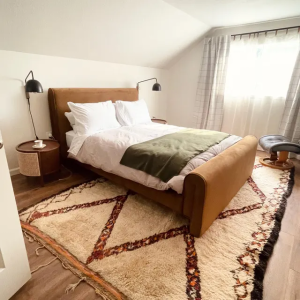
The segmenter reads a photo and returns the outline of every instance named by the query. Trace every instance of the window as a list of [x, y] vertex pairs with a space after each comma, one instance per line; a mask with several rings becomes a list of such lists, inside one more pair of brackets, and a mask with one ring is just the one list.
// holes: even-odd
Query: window
[[241, 37], [237, 36], [236, 39], [231, 41], [229, 57], [227, 78], [226, 85], [226, 94], [236, 96], [241, 96], [248, 95], [249, 97], [254, 96], [263, 97], [261, 96], [280, 97], [285, 97], [286, 95], [299, 47], [298, 34], [292, 32], [287, 35], [285, 31], [275, 35], [275, 32], [266, 34], [260, 34], [259, 37], [252, 35], [249, 39], [248, 35]]
[[224, 114], [222, 130], [223, 131], [242, 136], [250, 134], [254, 135], [258, 138], [266, 134], [278, 134], [286, 97], [291, 77], [299, 49], [299, 37], [298, 30], [292, 30], [287, 33], [284, 31], [278, 33], [274, 32], [265, 34], [237, 37], [231, 41], [230, 48], [224, 98]]

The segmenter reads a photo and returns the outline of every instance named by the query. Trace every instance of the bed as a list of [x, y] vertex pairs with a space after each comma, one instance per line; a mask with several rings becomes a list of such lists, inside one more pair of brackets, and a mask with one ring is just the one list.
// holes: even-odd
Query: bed
[[[165, 190], [159, 190], [122, 177], [85, 163], [78, 163], [85, 168], [90, 170], [147, 198], [160, 203], [185, 216], [190, 220], [190, 231], [195, 237], [199, 237], [205, 232], [243, 185], [252, 172], [257, 146], [257, 139], [252, 136], [247, 136], [228, 148], [218, 155], [190, 172], [184, 178], [181, 194], [171, 189]], [[103, 102], [109, 100], [113, 100], [134, 101], [138, 100], [138, 91], [133, 88], [88, 88], [84, 89], [72, 88], [60, 88], [56, 89], [50, 88], [48, 91], [48, 97], [52, 129], [52, 133], [54, 137], [60, 144], [61, 156], [62, 160], [68, 160], [68, 150], [72, 137], [71, 126], [64, 114], [70, 110], [66, 102], [81, 103], [90, 103]]]

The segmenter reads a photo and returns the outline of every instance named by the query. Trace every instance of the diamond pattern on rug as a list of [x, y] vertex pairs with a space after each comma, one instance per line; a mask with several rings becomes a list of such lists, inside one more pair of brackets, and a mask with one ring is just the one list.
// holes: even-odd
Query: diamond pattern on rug
[[71, 212], [69, 211], [74, 211], [80, 209], [84, 209], [104, 204], [113, 202], [117, 202], [127, 197], [125, 195], [121, 195], [113, 198], [108, 199], [98, 200], [91, 202], [68, 206], [58, 209], [43, 212], [35, 211], [31, 214], [27, 220], [29, 224], [30, 223], [40, 218], [47, 217], [58, 214], [63, 214]]
[[179, 228], [171, 229], [169, 231], [157, 234], [132, 242], [128, 242], [114, 247], [108, 248], [102, 251], [98, 251], [92, 254], [93, 258], [89, 260], [88, 259], [87, 264], [91, 263], [94, 260], [100, 260], [106, 257], [108, 257], [112, 255], [117, 255], [123, 252], [132, 251], [133, 251], [142, 247], [146, 247], [158, 242], [162, 240], [164, 240], [188, 233], [188, 229], [185, 225]]
[[[122, 292], [130, 299], [187, 299], [186, 292], [186, 286], [187, 278], [185, 273], [186, 265], [186, 245], [183, 234], [178, 236], [152, 244], [146, 247], [141, 247], [132, 252], [125, 251], [117, 255], [113, 255], [105, 258], [100, 262], [94, 261], [88, 266], [104, 277], [113, 285], [118, 288], [122, 288]], [[128, 270], [125, 274], [116, 270]], [[156, 278], [155, 282], [150, 278]]]
[[[147, 200], [137, 195], [130, 195], [125, 203], [112, 232], [110, 237], [107, 242], [106, 248], [110, 248], [116, 246], [129, 242], [133, 242], [155, 234], [157, 234], [188, 224], [188, 220], [175, 214], [169, 209], [162, 206], [152, 201]], [[139, 214], [134, 213], [138, 210]]]
[[200, 272], [198, 266], [198, 260], [197, 253], [195, 247], [195, 238], [190, 234], [185, 232], [184, 237], [187, 246], [186, 249], [187, 262], [186, 267], [187, 282], [186, 287], [186, 293], [188, 297], [188, 299], [192, 299], [199, 300], [201, 299]]
[[92, 252], [95, 244], [99, 236], [99, 234], [105, 225], [115, 205], [115, 201], [97, 206], [79, 210], [75, 210], [62, 214], [55, 214], [48, 217], [38, 219], [32, 222], [32, 225], [37, 227], [50, 236], [66, 249], [72, 252], [81, 262], [85, 262]]
[[[231, 270], [240, 266], [237, 257], [244, 252], [245, 246], [245, 242], [252, 239], [253, 228], [261, 219], [261, 215], [256, 212], [259, 210], [253, 210], [244, 214], [239, 214], [223, 219], [217, 219], [204, 234], [202, 239], [195, 239], [195, 247], [198, 257], [198, 266], [201, 273], [201, 293], [202, 299], [212, 299], [216, 300], [231, 299], [237, 299], [233, 288], [236, 282], [232, 275]], [[225, 272], [220, 272], [220, 270], [228, 270]], [[222, 250], [226, 248], [226, 252]], [[219, 289], [221, 285], [223, 289]]]
[[22, 213], [20, 218], [48, 235], [67, 250], [92, 271], [98, 272], [102, 277], [131, 299], [192, 299], [196, 300], [249, 299], [253, 287], [254, 269], [259, 260], [259, 256], [274, 226], [275, 214], [289, 181], [289, 171], [273, 171], [256, 163], [253, 173], [244, 186], [201, 238], [195, 239], [189, 232], [186, 219], [163, 207], [101, 179], [84, 184], [46, 200]]
[[[28, 221], [31, 215], [36, 211], [41, 213], [53, 210], [57, 210], [68, 206], [75, 205], [84, 204], [102, 199], [109, 199], [117, 196], [126, 194], [127, 190], [122, 187], [114, 185], [110, 182], [103, 178], [98, 178], [98, 179], [85, 183], [67, 190], [42, 201], [36, 205], [20, 213], [20, 220], [29, 222]], [[71, 205], [68, 203], [72, 203]]]
[[287, 190], [287, 185], [290, 174], [288, 170], [284, 171], [279, 170], [279, 185], [276, 187], [273, 186], [273, 193], [270, 193], [268, 198], [265, 199], [262, 207], [261, 220], [257, 224], [257, 230], [252, 233], [252, 240], [246, 245], [246, 249], [244, 251], [237, 259], [240, 265], [238, 268], [231, 271], [236, 282], [234, 286], [235, 291], [238, 300], [246, 299], [251, 294], [255, 267], [259, 261], [259, 256], [264, 247], [267, 242], [274, 227], [275, 219], [275, 213], [279, 208], [281, 203], [280, 201], [283, 195]]
[[[253, 181], [252, 177], [249, 177], [243, 187], [238, 193], [231, 201], [224, 211], [219, 214], [218, 219], [221, 219], [238, 214], [243, 214], [248, 212], [252, 210], [261, 208], [266, 198], [263, 192], [258, 188], [257, 184]], [[242, 193], [242, 198], [240, 194], [240, 193]]]
[[[274, 173], [274, 169], [267, 167], [261, 167], [263, 168], [256, 169], [251, 176], [253, 180], [256, 184], [259, 189], [263, 192], [266, 197], [272, 197], [272, 196], [274, 192], [274, 181], [276, 181], [280, 180], [281, 175], [278, 174], [283, 174], [281, 170], [276, 170]], [[289, 173], [290, 172], [286, 173], [289, 174]]]
[[106, 244], [107, 240], [110, 236], [119, 215], [123, 207], [125, 201], [127, 200], [129, 193], [128, 194], [118, 198], [113, 209], [109, 218], [102, 230], [102, 231], [95, 245], [92, 253], [91, 254], [87, 259], [86, 264], [90, 264], [93, 260], [98, 258], [98, 257], [102, 256], [103, 250]]

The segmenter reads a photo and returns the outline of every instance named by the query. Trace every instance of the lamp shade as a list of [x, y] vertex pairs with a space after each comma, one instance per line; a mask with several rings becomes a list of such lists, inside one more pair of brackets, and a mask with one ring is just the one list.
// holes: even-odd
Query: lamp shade
[[42, 86], [40, 82], [34, 79], [30, 79], [32, 80], [28, 80], [25, 85], [25, 89], [26, 93], [42, 93], [43, 91], [43, 90]]
[[161, 91], [161, 85], [160, 84], [156, 82], [153, 86], [152, 89], [154, 91]]
[[139, 91], [139, 84], [146, 81], [152, 80], [156, 80], [156, 83], [153, 85], [152, 90], [153, 91], [161, 91], [161, 85], [157, 82], [157, 78], [152, 78], [148, 79], [141, 81], [137, 83], [137, 88]]

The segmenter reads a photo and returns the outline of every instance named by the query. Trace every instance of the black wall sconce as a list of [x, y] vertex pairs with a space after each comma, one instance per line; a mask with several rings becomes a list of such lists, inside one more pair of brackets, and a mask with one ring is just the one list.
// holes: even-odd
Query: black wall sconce
[[157, 82], [157, 78], [152, 78], [148, 79], [141, 81], [137, 83], [137, 90], [139, 90], [139, 84], [143, 82], [152, 80], [156, 80], [156, 83], [153, 85], [152, 90], [153, 91], [161, 91], [161, 85]]
[[[25, 79], [25, 89], [26, 99], [28, 100], [29, 110], [32, 122], [35, 135], [36, 139], [38, 139], [38, 136], [37, 136], [34, 123], [30, 107], [30, 98], [29, 93], [43, 93], [43, 89], [41, 83], [38, 81], [34, 79], [34, 76], [32, 71], [31, 70]], [[27, 80], [31, 73], [32, 79], [28, 80]]]

